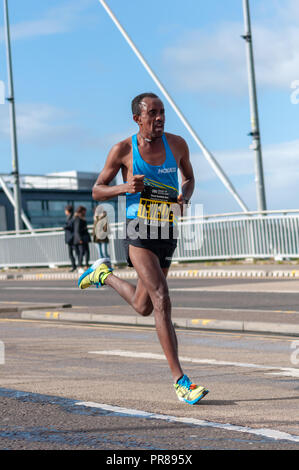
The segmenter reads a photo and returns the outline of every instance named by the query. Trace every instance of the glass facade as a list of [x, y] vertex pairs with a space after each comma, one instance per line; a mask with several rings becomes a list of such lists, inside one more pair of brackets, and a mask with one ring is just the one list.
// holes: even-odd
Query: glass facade
[[60, 200], [54, 200], [27, 200], [26, 214], [34, 228], [39, 228], [60, 227], [64, 225], [66, 219], [65, 212], [65, 207], [68, 205], [72, 205], [75, 210], [81, 205], [87, 208], [86, 219], [88, 224], [93, 224], [93, 209], [98, 203], [95, 201], [72, 200], [68, 199]]
[[[108, 214], [109, 218], [112, 222], [117, 221], [117, 199], [103, 202], [103, 203], [92, 200], [91, 195], [91, 191], [85, 190], [66, 191], [52, 190], [40, 191], [33, 189], [23, 189], [21, 193], [22, 199], [22, 207], [31, 224], [35, 229], [44, 228], [63, 227], [66, 220], [65, 212], [65, 207], [69, 205], [73, 206], [75, 211], [81, 205], [86, 207], [87, 211], [86, 215], [87, 223], [91, 225], [93, 221], [94, 208], [99, 204], [103, 205]], [[14, 230], [14, 212], [13, 207], [4, 193], [0, 189], [0, 226], [2, 230]]]

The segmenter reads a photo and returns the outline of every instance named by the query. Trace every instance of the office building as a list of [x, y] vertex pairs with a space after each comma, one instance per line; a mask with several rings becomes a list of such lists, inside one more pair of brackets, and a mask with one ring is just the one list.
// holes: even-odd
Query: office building
[[[65, 221], [65, 206], [71, 204], [75, 209], [80, 205], [87, 207], [87, 223], [92, 224], [94, 207], [100, 204], [92, 199], [92, 188], [98, 175], [97, 173], [82, 172], [76, 171], [69, 171], [42, 175], [20, 175], [20, 183], [22, 207], [32, 226], [35, 229], [41, 228], [60, 227], [64, 225]], [[14, 230], [14, 209], [0, 184], [0, 232]], [[105, 207], [110, 218], [117, 220], [117, 200], [111, 200], [101, 204]], [[11, 175], [1, 175], [8, 188], [12, 191], [12, 179]]]

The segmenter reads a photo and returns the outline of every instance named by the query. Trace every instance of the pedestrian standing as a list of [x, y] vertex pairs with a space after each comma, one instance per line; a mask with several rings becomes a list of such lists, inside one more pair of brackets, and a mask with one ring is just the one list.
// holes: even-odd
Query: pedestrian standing
[[74, 272], [76, 269], [76, 264], [74, 254], [75, 247], [74, 244], [74, 210], [72, 205], [67, 205], [65, 208], [66, 221], [64, 226], [65, 236], [65, 242], [68, 248], [68, 254], [72, 265], [71, 272]]
[[89, 244], [91, 240], [87, 227], [86, 216], [87, 209], [83, 206], [79, 206], [76, 210], [74, 220], [74, 244], [76, 247], [78, 255], [78, 267], [81, 271], [83, 267], [83, 260], [85, 257], [85, 265], [87, 269], [89, 265], [90, 250], [89, 252]]
[[108, 259], [110, 258], [109, 253], [109, 237], [110, 231], [108, 218], [107, 213], [102, 205], [98, 205], [95, 209], [94, 216], [93, 233], [92, 231], [93, 238], [93, 242], [97, 244], [98, 249], [99, 253], [99, 258], [103, 258]]

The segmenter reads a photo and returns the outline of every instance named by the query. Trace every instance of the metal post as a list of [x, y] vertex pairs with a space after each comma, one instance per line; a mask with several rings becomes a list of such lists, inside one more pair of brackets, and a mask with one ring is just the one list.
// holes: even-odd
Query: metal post
[[[15, 201], [13, 196], [4, 179], [1, 175], [0, 178], [0, 186], [2, 186], [2, 188], [8, 199], [15, 209]], [[29, 220], [23, 210], [21, 208], [20, 215], [25, 225], [26, 227], [27, 225], [28, 230], [30, 230], [32, 234], [34, 234], [34, 230]]]
[[127, 33], [118, 20], [115, 15], [107, 5], [104, 0], [99, 0], [102, 5], [127, 42], [144, 67], [168, 101], [186, 128], [202, 151], [204, 156], [210, 164], [217, 175], [225, 186], [231, 193], [245, 213], [249, 210], [226, 175], [214, 157], [205, 146], [200, 139], [185, 117], [179, 109], [156, 75], [150, 67]]
[[18, 156], [17, 142], [16, 121], [13, 80], [12, 63], [11, 55], [10, 36], [9, 20], [8, 7], [7, 0], [4, 0], [4, 10], [5, 32], [6, 44], [7, 58], [8, 80], [8, 91], [9, 95], [7, 99], [9, 103], [10, 107], [10, 120], [11, 136], [12, 158], [12, 164], [13, 172], [12, 170], [13, 179], [15, 206], [14, 204], [15, 224], [15, 228], [16, 232], [19, 232], [21, 228], [21, 204], [20, 183], [19, 179]]
[[250, 147], [255, 153], [255, 158], [256, 188], [258, 211], [266, 211], [266, 202], [263, 170], [261, 144], [259, 125], [258, 110], [255, 73], [252, 40], [251, 26], [249, 4], [249, 0], [243, 0], [244, 19], [245, 29], [245, 35], [242, 36], [246, 41], [248, 72], [250, 106], [251, 118], [251, 127], [252, 131], [248, 134], [252, 136], [252, 144]]

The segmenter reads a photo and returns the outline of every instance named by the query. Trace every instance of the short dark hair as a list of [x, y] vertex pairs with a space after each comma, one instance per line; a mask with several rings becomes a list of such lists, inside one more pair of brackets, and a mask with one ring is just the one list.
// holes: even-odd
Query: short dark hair
[[148, 97], [153, 98], [159, 98], [156, 94], [149, 92], [145, 93], [143, 93], [138, 95], [133, 99], [131, 104], [132, 114], [135, 115], [140, 115], [141, 111], [140, 106], [140, 104], [144, 98]]
[[86, 207], [81, 205], [76, 209], [76, 214], [79, 215], [81, 215], [87, 211]]
[[74, 210], [74, 209], [72, 205], [66, 205], [65, 208], [65, 210], [69, 212], [71, 214], [73, 214]]

